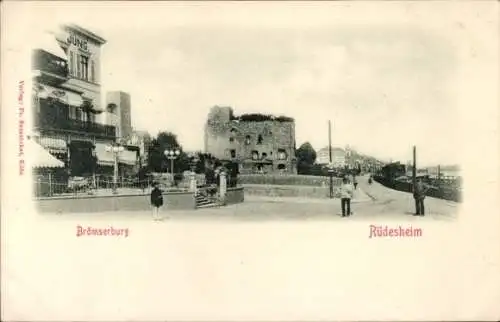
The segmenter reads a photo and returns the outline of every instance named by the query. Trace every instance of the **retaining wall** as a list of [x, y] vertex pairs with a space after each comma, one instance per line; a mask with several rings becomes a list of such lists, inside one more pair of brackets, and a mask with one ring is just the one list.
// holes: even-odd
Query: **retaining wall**
[[[296, 185], [274, 185], [252, 184], [246, 184], [244, 186], [246, 194], [251, 195], [263, 196], [276, 197], [291, 197], [314, 198], [329, 198], [330, 192], [329, 187], [312, 186]], [[334, 197], [340, 197], [339, 187], [334, 187]]]
[[[39, 199], [35, 200], [35, 206], [40, 213], [91, 213], [115, 211], [147, 211], [151, 209], [150, 202], [150, 194], [143, 195], [124, 195], [102, 196], [94, 196], [73, 198], [69, 197], [58, 197]], [[195, 209], [195, 201], [193, 193], [189, 192], [173, 192], [163, 195], [167, 209], [177, 210], [190, 209]]]
[[226, 194], [226, 204], [228, 205], [233, 204], [240, 203], [244, 202], [244, 188], [242, 187], [235, 187], [231, 188], [228, 188]]

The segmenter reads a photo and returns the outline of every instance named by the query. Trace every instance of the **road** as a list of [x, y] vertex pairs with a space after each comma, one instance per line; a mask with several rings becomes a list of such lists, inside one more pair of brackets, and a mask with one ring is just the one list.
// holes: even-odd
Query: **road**
[[[303, 198], [299, 197], [283, 197], [279, 198], [263, 196], [245, 195], [245, 203], [221, 207], [201, 209], [194, 211], [169, 211], [168, 206], [162, 209], [166, 219], [176, 221], [207, 220], [211, 222], [216, 221], [233, 221], [252, 222], [286, 220], [298, 221], [350, 220], [453, 220], [457, 217], [459, 203], [432, 198], [426, 198], [425, 204], [427, 213], [425, 217], [417, 217], [412, 215], [415, 210], [413, 198], [411, 194], [390, 189], [375, 182], [369, 185], [367, 177], [360, 177], [358, 188], [355, 192], [351, 207], [354, 213], [350, 218], [341, 218], [340, 199]], [[122, 218], [151, 220], [150, 212], [118, 212], [108, 213], [103, 218]], [[72, 214], [71, 218], [101, 217], [99, 213], [94, 214]]]

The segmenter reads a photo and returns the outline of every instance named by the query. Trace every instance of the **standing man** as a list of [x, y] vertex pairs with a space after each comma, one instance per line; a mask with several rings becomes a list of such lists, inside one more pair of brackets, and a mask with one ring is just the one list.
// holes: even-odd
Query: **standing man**
[[153, 219], [156, 221], [161, 219], [159, 212], [159, 208], [163, 205], [163, 197], [161, 189], [159, 189], [158, 184], [159, 183], [155, 182], [153, 184], [153, 190], [152, 188], [150, 199], [152, 207], [153, 215]]
[[425, 214], [424, 200], [426, 195], [427, 189], [421, 178], [418, 178], [413, 193], [415, 201], [416, 208], [416, 212], [415, 215], [420, 216], [424, 216]]
[[341, 199], [342, 217], [350, 216], [352, 214], [351, 211], [351, 199], [353, 196], [353, 188], [348, 179], [347, 178], [343, 178], [343, 183], [341, 187]]

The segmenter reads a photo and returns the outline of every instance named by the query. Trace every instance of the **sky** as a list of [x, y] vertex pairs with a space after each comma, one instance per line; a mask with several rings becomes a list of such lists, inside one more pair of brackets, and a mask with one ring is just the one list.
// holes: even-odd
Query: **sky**
[[344, 147], [348, 144], [360, 152], [386, 160], [406, 161], [412, 159], [412, 146], [416, 145], [421, 165], [455, 164], [460, 153], [463, 118], [463, 109], [459, 106], [461, 85], [456, 80], [473, 68], [468, 64], [471, 56], [469, 38], [463, 38], [467, 28], [460, 19], [468, 9], [450, 10], [446, 3], [433, 2], [433, 6], [414, 3], [359, 3], [253, 3], [239, 4], [231, 2], [213, 3], [170, 4], [155, 2], [149, 4], [117, 3], [38, 4], [30, 10], [31, 18], [39, 24], [73, 22], [91, 30], [107, 40], [102, 50], [102, 91], [120, 90], [130, 93], [132, 104], [132, 126], [139, 130], [146, 130], [154, 135], [163, 130], [174, 131], [185, 150], [203, 150], [203, 128], [210, 107], [216, 105], [231, 106], [236, 114], [253, 112], [295, 117], [297, 146], [308, 141], [318, 150], [328, 145], [328, 120], [333, 121], [332, 145]]

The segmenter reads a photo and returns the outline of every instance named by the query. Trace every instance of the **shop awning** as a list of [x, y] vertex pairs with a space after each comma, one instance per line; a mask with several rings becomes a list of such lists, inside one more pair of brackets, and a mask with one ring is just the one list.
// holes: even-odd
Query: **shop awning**
[[[95, 149], [97, 160], [98, 165], [110, 166], [114, 166], [114, 156], [112, 151], [106, 151], [106, 147], [110, 144], [99, 143], [95, 143]], [[137, 155], [135, 151], [125, 150], [118, 153], [118, 161], [120, 164], [131, 165], [131, 166], [136, 165], [137, 159]]]
[[44, 84], [42, 85], [40, 84], [37, 90], [38, 94], [38, 98], [42, 98], [44, 99], [51, 98], [56, 99], [66, 104], [73, 106], [79, 107], [83, 104], [83, 100], [82, 96], [76, 93], [70, 91], [57, 88]]
[[54, 35], [47, 32], [42, 32], [32, 39], [35, 40], [35, 45], [34, 43], [33, 49], [40, 49], [45, 51], [62, 59], [67, 60], [67, 56], [63, 49], [60, 46]]
[[32, 168], [63, 168], [65, 167], [64, 163], [53, 156], [46, 150], [41, 146], [32, 140], [27, 140], [27, 148], [28, 146], [27, 152], [34, 158], [30, 158], [32, 161]]
[[112, 152], [110, 151], [106, 151], [106, 146], [109, 144], [97, 143], [95, 145], [95, 149], [97, 160], [97, 164], [100, 165], [109, 166], [113, 166], [114, 164], [114, 157]]
[[137, 161], [137, 154], [135, 151], [125, 150], [119, 154], [119, 162], [123, 164], [130, 165], [135, 165]]
[[53, 153], [65, 153], [67, 150], [67, 144], [65, 140], [59, 138], [55, 138], [42, 136], [39, 140], [40, 145], [50, 152]]

